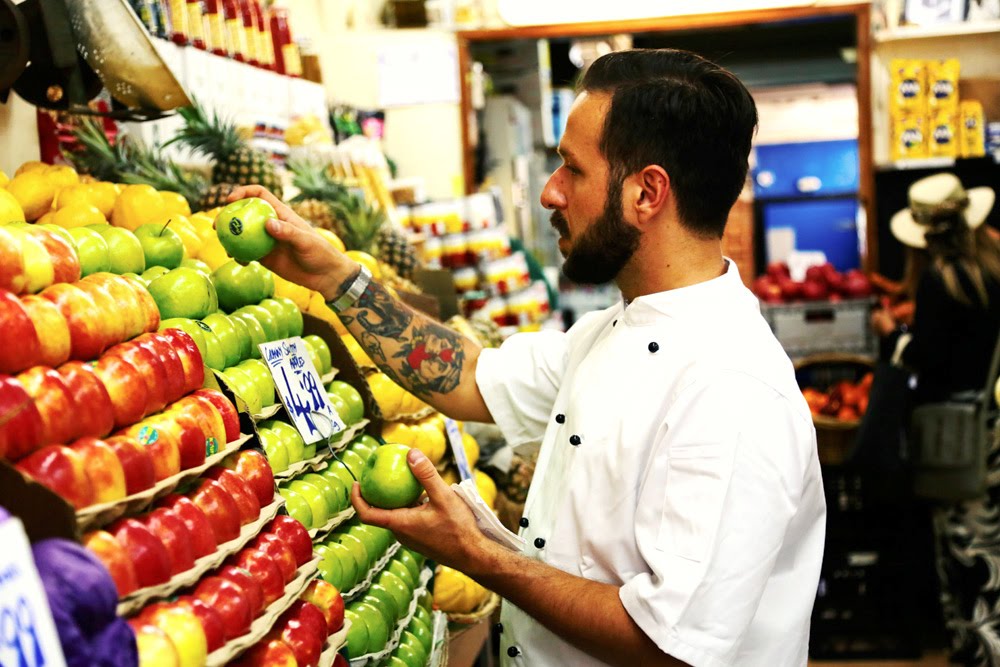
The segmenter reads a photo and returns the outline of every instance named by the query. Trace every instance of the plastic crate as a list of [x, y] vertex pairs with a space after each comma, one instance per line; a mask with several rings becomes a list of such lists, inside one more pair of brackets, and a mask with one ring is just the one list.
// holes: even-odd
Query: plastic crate
[[834, 302], [823, 302], [780, 304], [761, 304], [761, 312], [784, 349], [790, 357], [797, 358], [813, 354], [831, 352], [853, 353], [874, 356], [876, 352], [877, 340], [869, 324], [872, 300], [867, 298]]

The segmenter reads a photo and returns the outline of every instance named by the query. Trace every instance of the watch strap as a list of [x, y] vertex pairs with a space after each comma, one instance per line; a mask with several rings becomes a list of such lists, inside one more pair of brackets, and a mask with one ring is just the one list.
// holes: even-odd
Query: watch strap
[[332, 301], [326, 303], [335, 313], [340, 313], [356, 304], [359, 299], [371, 282], [372, 275], [367, 267], [361, 265], [360, 270], [354, 280], [344, 293]]

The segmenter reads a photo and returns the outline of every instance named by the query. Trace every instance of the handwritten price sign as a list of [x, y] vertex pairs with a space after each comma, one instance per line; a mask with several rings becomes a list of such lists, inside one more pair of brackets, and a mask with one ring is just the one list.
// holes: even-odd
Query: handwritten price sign
[[445, 429], [460, 478], [460, 480], [469, 480], [474, 478], [466, 454], [461, 434], [457, 424], [452, 418], [444, 418]]
[[278, 341], [260, 344], [261, 355], [269, 368], [280, 398], [297, 429], [307, 444], [315, 443], [345, 429], [345, 424], [329, 401], [319, 375], [308, 354], [306, 344], [300, 336]]

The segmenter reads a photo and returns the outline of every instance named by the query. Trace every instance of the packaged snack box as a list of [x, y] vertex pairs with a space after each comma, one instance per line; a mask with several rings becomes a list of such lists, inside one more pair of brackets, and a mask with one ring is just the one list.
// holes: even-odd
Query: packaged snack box
[[964, 100], [960, 106], [960, 120], [959, 124], [960, 140], [960, 156], [965, 157], [981, 157], [985, 155], [985, 148], [986, 142], [984, 122], [984, 113], [982, 104], [976, 100]]
[[927, 158], [927, 121], [925, 116], [914, 114], [894, 117], [892, 124], [892, 160]]
[[959, 153], [959, 136], [958, 117], [956, 112], [948, 110], [941, 110], [929, 117], [928, 146], [927, 152], [930, 157], [957, 157]]
[[930, 115], [942, 110], [947, 110], [953, 112], [958, 109], [958, 90], [960, 67], [958, 59], [952, 59], [928, 61], [927, 66], [927, 108]]
[[926, 105], [926, 69], [924, 61], [913, 59], [893, 59], [890, 64], [891, 87], [890, 94], [890, 109], [895, 116], [906, 114], [925, 113]]

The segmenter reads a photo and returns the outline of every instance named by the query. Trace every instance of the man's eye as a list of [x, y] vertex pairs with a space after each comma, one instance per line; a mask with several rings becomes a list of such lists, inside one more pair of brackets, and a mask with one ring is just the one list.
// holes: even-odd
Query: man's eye
[[577, 168], [571, 165], [566, 164], [564, 166], [571, 174], [578, 175], [580, 174], [580, 170]]

